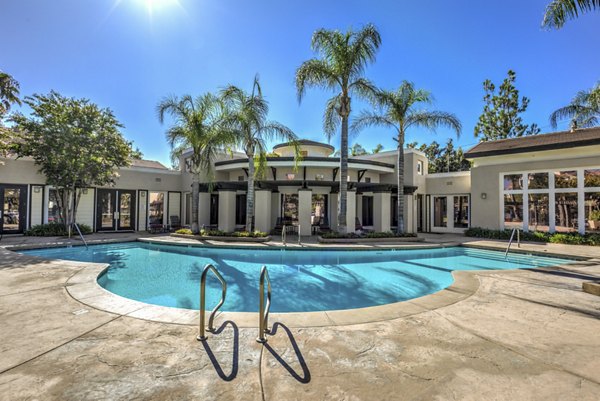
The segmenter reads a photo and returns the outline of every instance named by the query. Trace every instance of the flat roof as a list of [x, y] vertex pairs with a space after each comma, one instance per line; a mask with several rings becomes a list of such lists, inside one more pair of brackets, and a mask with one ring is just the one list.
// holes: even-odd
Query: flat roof
[[[332, 151], [336, 150], [335, 149], [332, 145], [315, 141], [311, 140], [301, 139], [296, 141], [299, 145], [305, 145], [316, 146], [326, 148]], [[273, 150], [284, 147], [290, 146], [291, 144], [290, 142], [286, 142], [284, 143], [278, 144], [274, 146], [273, 145]]]
[[600, 127], [593, 127], [595, 128], [579, 129], [572, 131], [565, 131], [499, 140], [479, 143], [465, 153], [465, 158], [470, 159], [482, 157], [533, 152], [540, 151], [562, 149], [596, 145], [600, 145]]

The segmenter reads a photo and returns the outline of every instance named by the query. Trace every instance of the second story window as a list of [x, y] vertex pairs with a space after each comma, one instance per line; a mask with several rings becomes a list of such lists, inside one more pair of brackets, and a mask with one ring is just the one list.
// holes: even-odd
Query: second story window
[[418, 162], [417, 160], [417, 174], [419, 175], [423, 175], [424, 173], [424, 165], [423, 161], [419, 160]]

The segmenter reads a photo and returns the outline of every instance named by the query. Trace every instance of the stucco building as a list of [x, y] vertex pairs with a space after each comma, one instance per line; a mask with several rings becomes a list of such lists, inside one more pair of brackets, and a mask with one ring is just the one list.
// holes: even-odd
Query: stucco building
[[[413, 149], [405, 149], [405, 226], [408, 232], [461, 232], [470, 226], [497, 229], [519, 227], [528, 230], [572, 232], [600, 232], [600, 128], [594, 128], [482, 143], [465, 153], [474, 164], [470, 172], [428, 174], [428, 161], [423, 153]], [[336, 228], [339, 181], [339, 158], [333, 155], [333, 146], [303, 139], [300, 143], [302, 161], [295, 162], [290, 144], [275, 145], [263, 176], [256, 179], [255, 219], [255, 229], [270, 232], [285, 224], [308, 236], [323, 227]], [[185, 166], [189, 153], [182, 156], [179, 170], [170, 169], [157, 162], [145, 160], [134, 161], [132, 166], [120, 169], [114, 188], [84, 188], [76, 220], [92, 227], [94, 231], [145, 231], [151, 226], [170, 224], [174, 217], [186, 225], [191, 224], [191, 175]], [[389, 151], [349, 158], [347, 226], [382, 231], [393, 229], [398, 222], [395, 209], [397, 151]], [[51, 222], [57, 218], [56, 194], [31, 160], [8, 158], [0, 166], [0, 231], [4, 234], [18, 234], [33, 225]], [[245, 221], [248, 159], [242, 153], [220, 156], [214, 163], [215, 178], [211, 186], [202, 183], [199, 204], [199, 224], [229, 231], [243, 228]]]

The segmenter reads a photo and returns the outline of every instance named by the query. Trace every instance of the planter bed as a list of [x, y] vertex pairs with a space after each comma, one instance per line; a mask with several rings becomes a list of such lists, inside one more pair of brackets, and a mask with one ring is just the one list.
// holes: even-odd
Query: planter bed
[[387, 243], [410, 242], [423, 242], [425, 238], [413, 237], [393, 237], [371, 238], [324, 238], [319, 235], [318, 240], [319, 243], [346, 244], [355, 243]]
[[221, 236], [207, 236], [193, 235], [172, 233], [170, 235], [174, 237], [186, 238], [190, 239], [203, 240], [219, 241], [226, 242], [253, 242], [258, 243], [267, 242], [271, 240], [271, 236], [261, 237], [243, 237]]

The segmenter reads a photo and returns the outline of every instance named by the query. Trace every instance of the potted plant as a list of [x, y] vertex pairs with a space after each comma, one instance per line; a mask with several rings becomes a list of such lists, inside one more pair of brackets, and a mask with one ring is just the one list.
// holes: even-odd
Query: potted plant
[[600, 210], [595, 210], [590, 213], [588, 217], [588, 221], [589, 227], [592, 230], [600, 230]]

